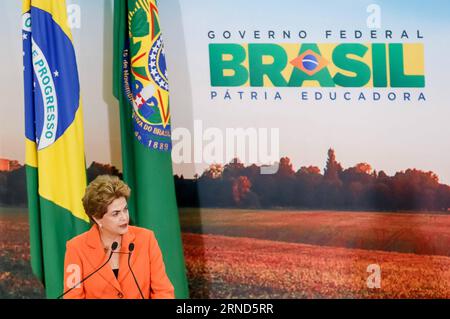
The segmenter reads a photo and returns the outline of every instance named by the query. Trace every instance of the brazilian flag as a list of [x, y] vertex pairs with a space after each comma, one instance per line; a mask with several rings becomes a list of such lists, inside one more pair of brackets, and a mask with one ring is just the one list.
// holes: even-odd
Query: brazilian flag
[[86, 186], [86, 171], [85, 167], [83, 119], [79, 82], [74, 49], [70, 30], [67, 25], [66, 5], [64, 0], [25, 0], [23, 4], [22, 25], [24, 76], [26, 153], [26, 165], [30, 229], [31, 261], [33, 272], [44, 284], [48, 298], [56, 298], [63, 290], [64, 258], [66, 241], [89, 229], [89, 220], [84, 211], [81, 200]]
[[129, 202], [130, 217], [133, 223], [153, 230], [160, 246], [168, 275], [175, 289], [176, 298], [188, 298], [188, 289], [179, 221], [174, 185], [171, 155], [171, 130], [169, 106], [169, 88], [166, 62], [157, 6], [155, 0], [114, 0], [114, 95], [119, 99], [121, 131], [123, 170], [124, 178], [132, 190]]

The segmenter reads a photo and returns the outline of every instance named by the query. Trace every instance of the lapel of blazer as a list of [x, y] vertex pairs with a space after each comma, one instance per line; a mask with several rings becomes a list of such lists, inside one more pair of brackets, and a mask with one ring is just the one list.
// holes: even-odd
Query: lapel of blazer
[[[128, 265], [128, 261], [129, 255], [127, 254], [121, 254], [120, 258], [119, 267], [119, 273], [118, 280], [121, 284], [128, 275], [129, 275], [130, 269]], [[129, 231], [122, 236], [122, 247], [121, 252], [127, 253], [129, 252], [128, 248], [130, 243], [134, 243], [135, 239], [135, 233], [132, 226], [129, 226], [128, 230]], [[130, 264], [132, 268], [136, 260], [137, 254], [136, 247], [131, 255]]]
[[[88, 261], [95, 270], [107, 261], [106, 260], [110, 256], [105, 254], [103, 246], [101, 241], [100, 234], [99, 230], [97, 225], [93, 225], [89, 231], [87, 237], [86, 242], [89, 247], [89, 249], [86, 256]], [[116, 278], [115, 277], [109, 262], [102, 269], [97, 272], [105, 281], [114, 286], [117, 290], [121, 291], [121, 288]]]

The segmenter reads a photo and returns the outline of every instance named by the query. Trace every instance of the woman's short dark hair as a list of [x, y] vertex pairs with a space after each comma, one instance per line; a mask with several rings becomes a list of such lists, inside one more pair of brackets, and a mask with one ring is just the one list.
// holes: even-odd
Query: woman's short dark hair
[[106, 212], [109, 205], [116, 199], [123, 197], [128, 200], [131, 192], [130, 187], [117, 177], [109, 175], [101, 175], [96, 178], [87, 186], [85, 194], [82, 200], [85, 211], [90, 218], [91, 222], [95, 222], [93, 218], [101, 219]]

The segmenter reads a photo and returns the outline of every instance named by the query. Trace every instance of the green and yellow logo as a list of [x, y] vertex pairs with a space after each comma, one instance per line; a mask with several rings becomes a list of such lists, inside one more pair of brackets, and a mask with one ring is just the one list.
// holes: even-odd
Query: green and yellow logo
[[261, 44], [209, 43], [209, 49], [211, 86], [216, 87], [335, 87], [398, 88], [425, 88], [424, 57], [424, 45], [419, 43], [381, 43], [363, 44], [359, 43], [323, 44]]

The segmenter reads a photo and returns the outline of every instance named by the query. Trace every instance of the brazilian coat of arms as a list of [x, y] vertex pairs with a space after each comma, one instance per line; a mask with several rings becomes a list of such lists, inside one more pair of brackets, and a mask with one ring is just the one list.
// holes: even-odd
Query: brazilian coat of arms
[[132, 115], [135, 137], [145, 146], [151, 149], [162, 151], [171, 151], [171, 135], [169, 105], [169, 90], [165, 54], [159, 25], [158, 10], [153, 1], [145, 0], [128, 1], [128, 20], [129, 40], [128, 47], [124, 51], [124, 81], [125, 91], [132, 109]]

